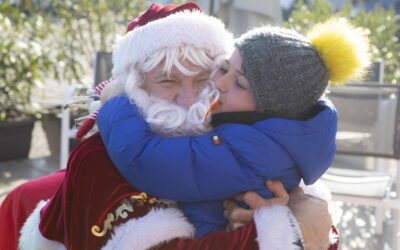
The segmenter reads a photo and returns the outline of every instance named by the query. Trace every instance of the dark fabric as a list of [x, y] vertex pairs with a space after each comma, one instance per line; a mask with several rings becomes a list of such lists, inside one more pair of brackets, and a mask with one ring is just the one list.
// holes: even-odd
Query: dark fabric
[[18, 243], [19, 233], [27, 218], [32, 212], [40, 200], [46, 200], [50, 198], [55, 194], [61, 183], [65, 175], [65, 170], [61, 170], [49, 175], [35, 179], [21, 185], [16, 188], [11, 192], [10, 192], [2, 203], [0, 209], [0, 250], [10, 250], [17, 249]]
[[[243, 124], [248, 125], [252, 125], [257, 122], [270, 118], [277, 118], [275, 117], [269, 117], [268, 115], [264, 114], [254, 111], [246, 111], [244, 112], [227, 112], [215, 114], [212, 115], [211, 124], [214, 127], [224, 124], [231, 123]], [[319, 105], [314, 105], [303, 114], [299, 116], [297, 120], [304, 121], [311, 118], [315, 116], [319, 113], [323, 111], [323, 108]]]
[[213, 114], [212, 116], [211, 125], [214, 127], [224, 124], [229, 123], [236, 123], [240, 124], [251, 125], [259, 121], [265, 120], [268, 116], [255, 112], [250, 111], [248, 112], [232, 112]]

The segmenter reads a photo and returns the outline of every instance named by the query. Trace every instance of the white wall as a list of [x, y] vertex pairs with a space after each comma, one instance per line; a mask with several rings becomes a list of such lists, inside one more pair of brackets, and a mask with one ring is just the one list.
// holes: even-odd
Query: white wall
[[[223, 20], [226, 25], [231, 31], [237, 35], [243, 33], [251, 28], [267, 24], [281, 24], [283, 20], [281, 6], [279, 0], [213, 0], [214, 3], [212, 7], [213, 15]], [[197, 0], [196, 2], [205, 13], [210, 13], [211, 5], [212, 0]]]

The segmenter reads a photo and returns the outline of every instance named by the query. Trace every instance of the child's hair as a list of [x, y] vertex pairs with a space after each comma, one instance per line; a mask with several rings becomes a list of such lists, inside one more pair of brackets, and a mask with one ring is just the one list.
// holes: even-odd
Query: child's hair
[[256, 108], [258, 112], [270, 117], [294, 119], [302, 119], [307, 117], [313, 106], [321, 97], [325, 91], [329, 82], [340, 84], [346, 81], [361, 79], [370, 64], [369, 40], [367, 34], [362, 29], [353, 27], [347, 20], [334, 18], [324, 23], [315, 25], [306, 37], [293, 30], [277, 27], [268, 26], [254, 29], [241, 36], [235, 43], [240, 53], [243, 61], [242, 66], [245, 76], [250, 81], [256, 103]]

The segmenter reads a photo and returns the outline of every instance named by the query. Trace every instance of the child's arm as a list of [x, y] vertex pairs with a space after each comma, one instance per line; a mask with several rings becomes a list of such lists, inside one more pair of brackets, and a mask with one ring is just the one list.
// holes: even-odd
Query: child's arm
[[[212, 137], [217, 133], [211, 132], [202, 136], [191, 137], [185, 136], [170, 138], [164, 138], [153, 134], [135, 105], [131, 104], [126, 96], [118, 96], [105, 103], [98, 114], [97, 121], [102, 138], [110, 157], [124, 178], [137, 188], [156, 196], [182, 201], [225, 199], [244, 191], [253, 190], [262, 186], [265, 177], [257, 168], [267, 168], [264, 163], [268, 153], [263, 151], [261, 156], [254, 151], [254, 145], [258, 138], [251, 138], [258, 136], [250, 126], [236, 125], [243, 127], [240, 134], [233, 134], [228, 137], [237, 137], [234, 142], [241, 140], [240, 152], [232, 152], [237, 145], [229, 145], [227, 141], [221, 138], [221, 144], [217, 145], [213, 144]], [[242, 162], [249, 162], [248, 166]]]

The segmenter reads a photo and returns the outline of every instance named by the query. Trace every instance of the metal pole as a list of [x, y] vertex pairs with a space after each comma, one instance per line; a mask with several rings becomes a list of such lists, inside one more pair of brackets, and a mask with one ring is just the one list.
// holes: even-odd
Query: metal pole
[[61, 129], [61, 133], [60, 138], [61, 136], [60, 157], [60, 168], [66, 168], [69, 152], [70, 126], [69, 128], [70, 117], [70, 113], [68, 108], [64, 108], [64, 105], [68, 104], [72, 95], [74, 91], [74, 87], [70, 86], [71, 87], [68, 87], [64, 94], [63, 105], [62, 109]]
[[[393, 248], [391, 249], [399, 249], [400, 245], [400, 210], [398, 209], [393, 208], [392, 213], [393, 211]], [[400, 162], [398, 159], [397, 164], [397, 168], [395, 180], [396, 190], [396, 199], [395, 199], [399, 204], [400, 196]]]

